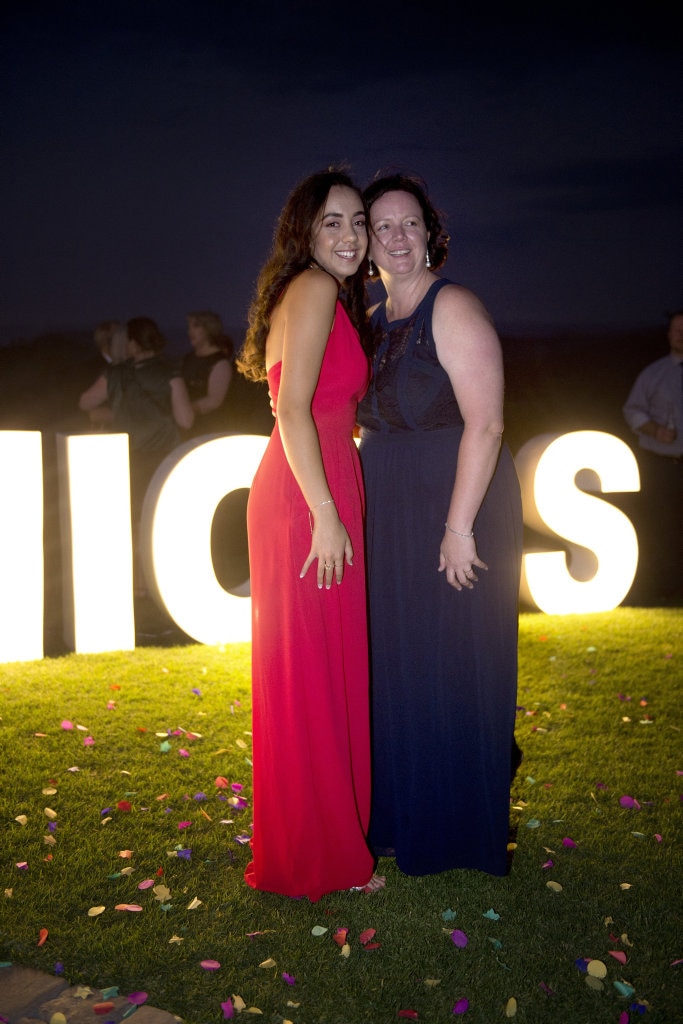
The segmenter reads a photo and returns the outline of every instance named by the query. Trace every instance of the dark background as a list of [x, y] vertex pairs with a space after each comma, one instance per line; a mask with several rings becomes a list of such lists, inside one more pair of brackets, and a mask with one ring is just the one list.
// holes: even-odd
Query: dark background
[[447, 274], [479, 294], [503, 334], [550, 337], [557, 329], [636, 329], [658, 326], [666, 311], [681, 304], [681, 36], [675, 5], [593, 3], [479, 5], [453, 0], [330, 3], [323, 0], [236, 3], [231, 0], [5, 0], [0, 9], [0, 102], [2, 106], [0, 342], [55, 331], [90, 329], [102, 319], [150, 315], [169, 336], [182, 329], [188, 309], [215, 309], [238, 334], [284, 198], [301, 177], [330, 163], [347, 161], [361, 185], [381, 169], [400, 168], [421, 174], [446, 217], [453, 240]]

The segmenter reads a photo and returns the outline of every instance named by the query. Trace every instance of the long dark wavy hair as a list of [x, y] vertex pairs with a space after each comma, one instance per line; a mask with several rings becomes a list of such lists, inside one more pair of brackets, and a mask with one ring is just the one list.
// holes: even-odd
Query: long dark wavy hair
[[[270, 257], [259, 274], [255, 295], [248, 313], [248, 328], [243, 345], [236, 359], [237, 369], [247, 378], [258, 381], [266, 380], [265, 348], [273, 310], [287, 285], [312, 263], [312, 237], [331, 188], [335, 186], [350, 188], [362, 199], [361, 192], [344, 170], [332, 167], [326, 170], [312, 174], [295, 187], [289, 196], [276, 224]], [[364, 272], [368, 269], [366, 256], [358, 272], [347, 280], [339, 295], [359, 333], [364, 350], [368, 353], [372, 346], [370, 329], [365, 310]]]
[[443, 216], [431, 202], [425, 182], [417, 176], [398, 173], [377, 176], [364, 191], [362, 197], [369, 213], [375, 201], [387, 193], [397, 191], [407, 192], [415, 197], [420, 205], [429, 237], [427, 244], [432, 270], [437, 270], [446, 262], [450, 237], [442, 223]]

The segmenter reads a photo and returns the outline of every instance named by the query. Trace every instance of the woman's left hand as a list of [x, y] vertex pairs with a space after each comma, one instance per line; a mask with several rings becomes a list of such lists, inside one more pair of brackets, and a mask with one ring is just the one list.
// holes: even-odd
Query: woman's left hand
[[473, 589], [474, 583], [478, 582], [477, 569], [488, 571], [488, 566], [477, 556], [475, 537], [462, 537], [447, 530], [441, 544], [438, 572], [446, 572], [447, 582], [457, 590], [465, 589]]

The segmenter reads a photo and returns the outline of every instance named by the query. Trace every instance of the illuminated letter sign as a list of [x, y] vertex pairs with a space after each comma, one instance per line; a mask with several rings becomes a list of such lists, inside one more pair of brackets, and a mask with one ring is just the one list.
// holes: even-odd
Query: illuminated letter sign
[[216, 578], [211, 555], [211, 529], [213, 517], [218, 504], [231, 491], [244, 488], [249, 489], [269, 439], [260, 435], [229, 435], [188, 443], [175, 450], [160, 466], [149, 487], [143, 508], [141, 540], [146, 580], [153, 594], [180, 628], [198, 642], [209, 644], [249, 641], [251, 637], [251, 602], [248, 598], [248, 580], [235, 592], [225, 591]]
[[79, 653], [97, 653], [114, 650], [130, 650], [135, 648], [128, 440], [127, 434], [57, 436], [57, 450], [60, 473], [60, 494], [63, 560], [63, 599], [64, 637], [68, 646]]
[[43, 548], [43, 497], [41, 436], [39, 432], [17, 431], [0, 431], [0, 478], [2, 489], [0, 501], [0, 662], [35, 660], [43, 657], [44, 571]]
[[626, 444], [612, 435], [595, 431], [579, 431], [562, 435], [549, 434], [534, 438], [521, 449], [515, 459], [522, 490], [525, 523], [540, 532], [561, 537], [567, 541], [570, 554], [568, 567], [564, 551], [533, 552], [523, 555], [521, 595], [526, 601], [551, 614], [608, 611], [617, 606], [628, 593], [636, 572], [638, 557], [637, 538], [632, 524], [618, 508], [590, 495], [585, 491], [619, 492], [639, 490], [639, 474], [635, 456]]

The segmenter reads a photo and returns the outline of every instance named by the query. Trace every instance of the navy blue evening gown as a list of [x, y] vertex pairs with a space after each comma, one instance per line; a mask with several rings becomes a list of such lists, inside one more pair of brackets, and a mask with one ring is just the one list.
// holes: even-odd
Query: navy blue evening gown
[[436, 569], [453, 485], [463, 422], [450, 382], [437, 358], [431, 328], [434, 299], [447, 280], [438, 279], [409, 319], [387, 322], [383, 303], [373, 314], [383, 338], [375, 359], [371, 386], [359, 408], [358, 419], [363, 431], [360, 449], [367, 495], [367, 548], [371, 655], [373, 788], [369, 842], [376, 855], [395, 854], [398, 867], [407, 874], [422, 875], [457, 868], [476, 868], [498, 876], [506, 873], [510, 790], [517, 682], [518, 599], [522, 536], [521, 495], [509, 448], [503, 444], [496, 469], [474, 525], [478, 555], [489, 567], [472, 590], [456, 591]]

